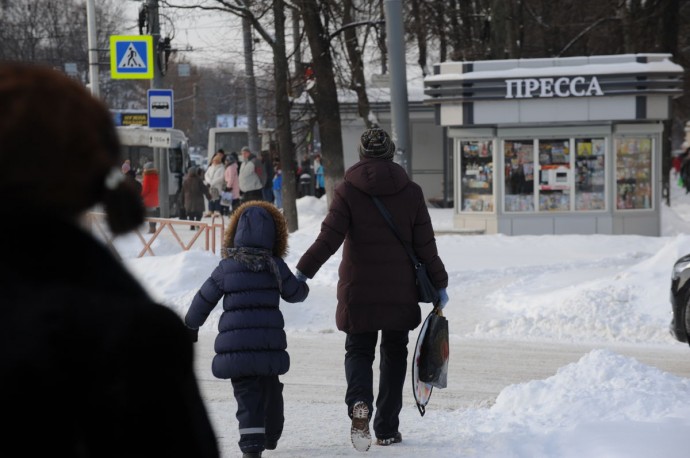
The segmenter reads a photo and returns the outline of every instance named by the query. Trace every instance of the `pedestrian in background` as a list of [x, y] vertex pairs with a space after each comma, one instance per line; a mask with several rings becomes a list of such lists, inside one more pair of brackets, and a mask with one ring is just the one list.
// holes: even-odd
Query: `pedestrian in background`
[[274, 198], [274, 203], [276, 207], [282, 210], [283, 206], [282, 201], [282, 171], [279, 163], [276, 163], [274, 167], [275, 173], [272, 186], [273, 190]]
[[230, 209], [230, 215], [240, 205], [240, 194], [239, 179], [238, 164], [239, 160], [236, 152], [232, 151], [227, 157], [224, 175], [226, 187], [225, 191], [232, 193], [232, 203]]
[[263, 163], [266, 175], [265, 179], [265, 183], [262, 189], [263, 196], [263, 200], [269, 202], [274, 203], [273, 184], [273, 180], [275, 172], [269, 151], [262, 151], [261, 156], [262, 163]]
[[244, 457], [260, 457], [262, 451], [275, 449], [282, 434], [284, 420], [282, 384], [278, 378], [290, 369], [286, 335], [283, 326], [284, 320], [280, 307], [280, 299], [289, 302], [303, 302], [310, 290], [305, 282], [297, 280], [282, 258], [287, 254], [288, 233], [286, 220], [274, 205], [261, 201], [251, 201], [241, 205], [233, 215], [224, 237], [222, 260], [197, 292], [185, 317], [185, 323], [192, 331], [192, 340], [197, 341], [197, 333], [219, 301], [223, 299], [223, 312], [219, 320], [218, 331], [214, 346], [216, 353], [212, 363], [213, 376], [231, 380], [237, 404], [236, 416], [239, 423], [240, 439], [238, 443]]
[[[210, 199], [210, 193], [200, 177], [196, 167], [190, 167], [182, 183], [182, 190], [183, 202], [186, 214], [186, 219], [190, 221], [201, 221], [205, 206], [204, 197]], [[196, 227], [192, 225], [189, 229], [196, 230]]]
[[684, 183], [681, 174], [681, 170], [684, 163], [689, 154], [690, 147], [679, 154], [674, 156], [672, 162], [672, 168], [674, 173], [674, 177], [677, 179], [677, 183], [679, 187], [683, 187]]
[[346, 333], [345, 348], [345, 372], [347, 384], [345, 399], [348, 414], [351, 419], [351, 440], [358, 450], [367, 451], [371, 442], [369, 421], [374, 411], [373, 365], [379, 332], [381, 336], [380, 350], [379, 384], [374, 421], [376, 444], [385, 446], [403, 441], [398, 425], [403, 399], [402, 393], [407, 367], [408, 333], [421, 323], [421, 312], [417, 299], [415, 270], [404, 247], [388, 225], [371, 197], [377, 196], [391, 214], [399, 233], [425, 265], [434, 285], [439, 291], [442, 309], [449, 300], [446, 291], [448, 276], [437, 250], [432, 224], [421, 187], [409, 179], [404, 169], [393, 161], [395, 146], [385, 130], [374, 128], [365, 130], [361, 136], [359, 148], [360, 160], [346, 171], [343, 182], [336, 187], [329, 210], [316, 240], [298, 261], [296, 274], [298, 278], [312, 278], [329, 258], [335, 254], [344, 242], [337, 292], [336, 322], [338, 329]]
[[325, 187], [324, 170], [323, 166], [321, 162], [321, 156], [317, 154], [314, 160], [315, 188], [314, 196], [318, 198], [325, 194]]
[[204, 182], [209, 188], [209, 192], [211, 197], [209, 200], [209, 212], [215, 216], [220, 216], [222, 211], [220, 203], [221, 198], [221, 194], [225, 189], [225, 168], [223, 164], [224, 152], [220, 150], [214, 154], [211, 163], [204, 174]]
[[39, 456], [44, 457], [219, 457], [217, 444], [195, 376], [193, 348], [182, 320], [172, 309], [154, 302], [119, 259], [83, 226], [89, 209], [102, 209], [110, 231], [116, 236], [129, 233], [144, 223], [144, 207], [140, 195], [122, 172], [119, 140], [107, 105], [87, 92], [83, 84], [56, 70], [36, 64], [4, 62], [0, 67], [0, 199], [7, 214], [42, 215], [46, 224], [0, 224], [0, 238], [6, 242], [0, 261], [0, 290], [2, 294], [0, 313], [0, 405], [5, 418], [0, 455], [7, 457]]
[[246, 145], [241, 151], [243, 162], [239, 172], [239, 179], [241, 194], [241, 202], [243, 203], [254, 200], [263, 200], [263, 190], [266, 180], [266, 176], [265, 169], [260, 159], [255, 156]]
[[[142, 193], [143, 202], [146, 208], [146, 213], [148, 217], [157, 217], [160, 215], [159, 204], [159, 174], [153, 163], [149, 161], [145, 163], [143, 168]], [[149, 229], [148, 233], [155, 234], [157, 223], [152, 221], [149, 221]]]
[[142, 186], [141, 182], [137, 179], [136, 175], [136, 171], [131, 167], [131, 161], [128, 159], [123, 162], [121, 166], [121, 170], [124, 175], [126, 179], [133, 187], [133, 188], [137, 190], [137, 194], [141, 196], [142, 190]]

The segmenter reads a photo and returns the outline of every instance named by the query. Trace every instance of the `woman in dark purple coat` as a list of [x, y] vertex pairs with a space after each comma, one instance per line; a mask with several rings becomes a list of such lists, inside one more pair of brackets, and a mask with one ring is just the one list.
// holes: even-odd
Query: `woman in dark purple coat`
[[433, 283], [439, 290], [442, 308], [447, 302], [447, 274], [437, 251], [432, 224], [421, 188], [409, 178], [403, 168], [392, 161], [395, 146], [384, 129], [372, 128], [362, 133], [359, 151], [361, 160], [346, 171], [344, 180], [335, 190], [332, 203], [316, 240], [301, 258], [297, 266], [298, 276], [313, 277], [324, 263], [344, 244], [339, 272], [336, 319], [338, 329], [347, 333], [346, 342], [345, 370], [348, 388], [345, 399], [352, 422], [352, 441], [358, 450], [367, 451], [371, 442], [368, 423], [373, 411], [373, 364], [379, 330], [381, 334], [380, 353], [381, 357], [379, 389], [374, 427], [378, 445], [401, 442], [402, 438], [398, 430], [407, 358], [408, 333], [421, 323], [421, 315], [416, 289], [414, 268], [403, 246], [394, 234], [372, 200], [372, 196], [377, 196], [389, 211], [402, 238], [411, 245], [420, 261], [425, 263]]

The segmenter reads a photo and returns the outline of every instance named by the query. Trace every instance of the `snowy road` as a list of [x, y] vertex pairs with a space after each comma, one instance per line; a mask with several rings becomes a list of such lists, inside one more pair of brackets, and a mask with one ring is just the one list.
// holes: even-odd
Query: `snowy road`
[[[452, 431], [452, 426], [437, 421], [433, 412], [461, 410], [468, 408], [489, 407], [502, 389], [509, 385], [551, 377], [561, 367], [577, 361], [594, 348], [606, 348], [667, 372], [690, 378], [690, 349], [680, 344], [672, 346], [612, 345], [600, 346], [510, 341], [490, 341], [474, 339], [452, 338], [451, 348], [449, 384], [446, 389], [434, 391], [424, 419], [417, 412], [411, 392], [409, 376], [406, 382], [404, 405], [401, 417], [401, 430], [406, 444], [405, 448], [387, 447], [372, 447], [369, 453], [379, 456], [406, 456], [425, 452], [424, 441], [415, 442], [415, 429], [432, 427]], [[291, 369], [283, 378], [286, 409], [285, 430], [278, 449], [264, 455], [279, 457], [319, 456], [359, 456], [349, 443], [348, 429], [349, 425], [343, 400], [345, 390], [343, 364], [344, 334], [338, 332], [322, 333], [293, 333], [288, 336]], [[241, 456], [236, 444], [238, 437], [234, 416], [236, 407], [230, 382], [215, 379], [210, 372], [214, 332], [201, 333], [197, 348], [197, 374], [225, 457]], [[417, 336], [415, 331], [410, 334], [410, 351]], [[458, 450], [457, 456], [468, 456], [472, 454], [469, 449], [466, 455]]]

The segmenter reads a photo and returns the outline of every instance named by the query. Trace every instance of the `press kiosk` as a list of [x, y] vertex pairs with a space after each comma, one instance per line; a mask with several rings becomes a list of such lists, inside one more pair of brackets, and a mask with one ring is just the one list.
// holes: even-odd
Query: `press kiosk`
[[660, 235], [662, 121], [669, 118], [671, 99], [682, 94], [682, 67], [672, 62], [669, 54], [630, 54], [624, 55], [440, 63], [435, 66], [435, 74], [424, 79], [426, 102], [435, 105], [437, 124], [445, 127], [453, 144], [455, 223], [455, 228], [513, 235], [542, 234], [621, 234]]

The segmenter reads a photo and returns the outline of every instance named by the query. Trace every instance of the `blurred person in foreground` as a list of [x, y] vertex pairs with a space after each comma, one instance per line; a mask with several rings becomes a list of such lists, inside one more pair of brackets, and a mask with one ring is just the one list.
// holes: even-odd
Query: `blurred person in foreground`
[[50, 68], [30, 64], [2, 63], [0, 69], [0, 194], [3, 208], [14, 214], [41, 215], [27, 221], [1, 224], [0, 237], [5, 243], [0, 261], [0, 323], [0, 405], [5, 419], [0, 447], [1, 456], [140, 457], [164, 456], [215, 457], [219, 456], [216, 439], [197, 385], [193, 365], [193, 348], [182, 320], [175, 312], [154, 302], [117, 258], [80, 225], [86, 211], [102, 205], [113, 235], [125, 234], [143, 224], [144, 206], [134, 186], [121, 174], [118, 138], [107, 106], [90, 95], [80, 83]]
[[377, 196], [391, 215], [400, 235], [427, 267], [429, 275], [441, 298], [439, 306], [443, 308], [449, 300], [446, 291], [448, 276], [437, 250], [432, 224], [421, 187], [412, 181], [401, 166], [393, 162], [395, 145], [383, 128], [366, 129], [361, 136], [359, 148], [360, 160], [346, 171], [344, 181], [336, 187], [328, 213], [322, 223], [320, 234], [298, 261], [296, 275], [298, 279], [313, 278], [324, 263], [343, 245], [337, 290], [336, 322], [338, 329], [346, 333], [345, 348], [345, 372], [347, 384], [345, 399], [348, 414], [351, 419], [351, 441], [358, 451], [367, 451], [371, 443], [369, 421], [374, 411], [373, 370], [377, 340], [380, 332], [380, 376], [373, 427], [378, 445], [386, 446], [403, 441], [399, 428], [399, 414], [402, 408], [404, 379], [406, 374], [408, 333], [420, 324], [421, 318], [414, 267], [405, 249], [382, 216], [371, 196]]

